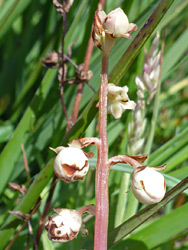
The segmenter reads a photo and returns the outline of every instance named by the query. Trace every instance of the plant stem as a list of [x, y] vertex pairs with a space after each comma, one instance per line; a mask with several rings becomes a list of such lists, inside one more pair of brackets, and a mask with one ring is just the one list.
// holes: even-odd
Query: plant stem
[[42, 232], [45, 222], [47, 214], [48, 214], [51, 203], [52, 198], [53, 196], [54, 190], [56, 186], [57, 180], [58, 180], [56, 176], [54, 174], [53, 179], [51, 185], [51, 186], [48, 196], [43, 212], [39, 222], [39, 224], [36, 237], [36, 242], [37, 246], [39, 245]]
[[[81, 101], [82, 95], [84, 84], [83, 82], [82, 82], [78, 84], [77, 91], [73, 108], [70, 120], [72, 126], [76, 121], [78, 116], [80, 103]], [[84, 65], [83, 74], [85, 74], [85, 76], [89, 67], [89, 64], [93, 49], [93, 43], [92, 36], [90, 33], [90, 37], [89, 39], [87, 48], [84, 60]]]
[[28, 222], [31, 218], [34, 213], [35, 213], [39, 206], [41, 202], [41, 200], [40, 198], [35, 207], [30, 214], [23, 224], [19, 230], [15, 235], [13, 239], [11, 241], [6, 247], [5, 250], [9, 250], [17, 238], [24, 228], [28, 223]]
[[[83, 82], [82, 82], [78, 84], [77, 91], [73, 108], [70, 120], [71, 125], [73, 125], [76, 121], [78, 117], [80, 103], [81, 101], [84, 84]], [[93, 44], [92, 31], [91, 31], [87, 47], [84, 60], [84, 65], [83, 74], [85, 74], [86, 75], [89, 68], [89, 65], [93, 50]], [[99, 0], [98, 6], [97, 8], [98, 10], [102, 10], [103, 9], [105, 4], [105, 0]]]
[[98, 157], [96, 169], [96, 179], [95, 184], [96, 206], [95, 225], [94, 248], [94, 250], [107, 250], [107, 244], [108, 222], [109, 207], [108, 194], [108, 177], [109, 173], [108, 160], [108, 154], [107, 131], [106, 129], [107, 125], [107, 95], [108, 73], [108, 55], [102, 53], [102, 64], [101, 81], [99, 97], [99, 138], [101, 143], [98, 152]]
[[63, 110], [63, 112], [67, 121], [69, 120], [64, 100], [63, 93], [63, 81], [65, 80], [65, 73], [64, 66], [65, 68], [64, 61], [64, 41], [66, 30], [66, 12], [64, 12], [62, 16], [63, 20], [62, 31], [62, 46], [61, 44], [62, 50], [61, 56], [62, 58], [62, 66], [61, 64], [62, 70], [62, 75], [61, 80], [62, 82], [59, 82], [59, 90], [60, 98]]
[[22, 144], [21, 143], [22, 154], [23, 152], [24, 165], [27, 178], [27, 182], [30, 183], [31, 179], [29, 169], [27, 158], [25, 151], [24, 145]]
[[123, 223], [124, 219], [125, 210], [127, 202], [127, 198], [128, 194], [125, 192], [127, 192], [129, 188], [129, 184], [130, 174], [126, 173], [124, 173], [121, 178], [120, 189], [119, 193], [118, 198], [116, 209], [115, 221], [114, 226], [116, 227]]

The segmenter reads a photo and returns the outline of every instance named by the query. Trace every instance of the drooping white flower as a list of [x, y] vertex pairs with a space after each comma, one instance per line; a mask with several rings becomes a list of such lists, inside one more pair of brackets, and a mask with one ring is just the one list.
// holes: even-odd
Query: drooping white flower
[[85, 138], [76, 139], [78, 138], [73, 139], [70, 143], [68, 143], [69, 147], [66, 147], [60, 146], [56, 148], [55, 149], [50, 147], [50, 149], [54, 151], [57, 155], [54, 162], [54, 172], [56, 176], [66, 182], [73, 182], [78, 180], [82, 180], [87, 173], [89, 169], [89, 165], [88, 158], [92, 158], [94, 154], [91, 152], [87, 152], [87, 153], [82, 150], [82, 148], [89, 146], [90, 144], [95, 145], [98, 147], [99, 143], [99, 142], [98, 138], [92, 137], [83, 137]]
[[130, 39], [131, 39], [131, 35], [130, 34], [131, 32], [136, 30], [137, 28], [136, 24], [130, 23], [126, 15], [122, 9], [121, 8], [117, 8], [108, 14], [107, 14], [103, 11], [98, 11], [95, 13], [93, 29], [93, 34], [92, 32], [93, 39], [96, 45], [96, 46], [109, 52], [112, 48], [115, 42], [118, 38], [123, 37]]
[[53, 241], [55, 242], [64, 243], [73, 239], [77, 236], [79, 232], [82, 225], [82, 218], [80, 214], [75, 210], [62, 208], [53, 208], [53, 209], [55, 213], [51, 216], [49, 216], [48, 220], [45, 225], [45, 228], [48, 232], [48, 238]]
[[124, 12], [121, 8], [116, 8], [116, 9], [112, 11], [108, 14], [104, 20], [103, 25], [104, 30], [113, 37], [116, 38], [124, 37], [130, 39], [131, 39], [131, 37], [130, 33], [136, 30], [137, 28], [138, 27], [134, 24], [129, 22], [128, 18]]
[[129, 109], [134, 109], [136, 104], [135, 103], [134, 101], [130, 101], [128, 95], [127, 96], [128, 88], [127, 86], [121, 87], [115, 85], [111, 83], [109, 83], [108, 86], [107, 103], [107, 107], [108, 113], [111, 113], [115, 118], [116, 119], [120, 119], [124, 110]]
[[141, 166], [137, 168], [133, 171], [132, 176], [131, 186], [133, 193], [138, 200], [139, 201], [144, 204], [152, 204], [160, 202], [163, 198], [165, 194], [166, 190], [165, 180], [163, 175], [157, 171], [163, 170], [165, 169], [165, 165], [164, 165], [160, 167], [154, 167], [154, 168], [146, 166]]
[[87, 173], [89, 169], [89, 164], [88, 159], [86, 155], [82, 149], [74, 143], [74, 145], [70, 145], [69, 147], [58, 147], [55, 149], [49, 148], [51, 149], [57, 153], [57, 155], [54, 162], [54, 172], [56, 176], [66, 182], [73, 182], [78, 180], [82, 180]]

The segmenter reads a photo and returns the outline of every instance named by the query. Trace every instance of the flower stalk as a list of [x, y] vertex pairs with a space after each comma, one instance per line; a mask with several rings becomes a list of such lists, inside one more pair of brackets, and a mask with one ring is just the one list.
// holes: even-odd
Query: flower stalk
[[107, 131], [107, 96], [108, 74], [108, 59], [109, 55], [105, 53], [102, 53], [102, 62], [101, 81], [99, 97], [99, 132], [100, 146], [98, 152], [98, 157], [96, 169], [96, 181], [95, 183], [96, 201], [95, 228], [94, 250], [107, 250], [107, 243], [108, 221], [109, 208], [108, 187], [108, 178], [109, 174], [108, 161], [108, 154]]
[[[107, 242], [108, 224], [109, 208], [108, 185], [108, 180], [110, 165], [108, 158], [107, 128], [107, 108], [110, 106], [109, 101], [109, 97], [113, 108], [116, 110], [114, 117], [119, 119], [121, 116], [123, 110], [122, 109], [121, 101], [129, 101], [127, 94], [128, 89], [125, 90], [117, 89], [113, 84], [109, 85], [108, 82], [108, 63], [109, 55], [116, 41], [121, 37], [131, 38], [130, 33], [138, 28], [134, 23], [129, 23], [128, 19], [124, 12], [119, 7], [108, 14], [108, 15], [103, 11], [97, 11], [94, 16], [93, 29], [92, 35], [94, 42], [98, 48], [102, 50], [102, 62], [101, 81], [99, 95], [99, 134], [100, 146], [98, 149], [98, 153], [96, 170], [95, 191], [96, 202], [95, 225], [94, 250], [107, 250]], [[110, 93], [109, 88], [113, 89], [112, 93]], [[114, 97], [116, 100], [114, 101]]]

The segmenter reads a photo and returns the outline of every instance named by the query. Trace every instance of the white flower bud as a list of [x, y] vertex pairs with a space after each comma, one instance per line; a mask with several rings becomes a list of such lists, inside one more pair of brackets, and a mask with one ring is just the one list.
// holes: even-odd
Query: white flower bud
[[107, 53], [109, 53], [114, 45], [114, 44], [118, 38], [123, 37], [130, 39], [131, 39], [131, 37], [130, 33], [136, 30], [137, 28], [136, 24], [131, 23], [130, 24], [126, 15], [121, 8], [117, 8], [109, 13], [108, 15], [103, 11], [98, 11], [95, 13], [93, 25], [93, 29], [92, 36], [95, 43], [97, 47], [101, 49]]
[[133, 171], [132, 176], [131, 187], [134, 194], [138, 201], [144, 204], [152, 204], [160, 202], [163, 198], [165, 194], [166, 190], [165, 180], [162, 174], [156, 171], [157, 170], [163, 170], [165, 165], [161, 167], [156, 167], [154, 168], [145, 166], [141, 166], [137, 168]]
[[128, 32], [129, 28], [129, 22], [127, 17], [123, 10], [120, 8], [116, 8], [116, 9], [110, 12], [105, 19], [103, 24], [103, 28], [109, 32], [116, 38], [120, 37]]
[[111, 83], [109, 83], [108, 86], [107, 105], [108, 113], [111, 113], [115, 118], [116, 119], [120, 119], [124, 110], [129, 109], [134, 109], [136, 105], [134, 101], [130, 101], [128, 95], [127, 96], [128, 88], [127, 86], [121, 87], [115, 85]]
[[82, 218], [80, 214], [75, 210], [67, 209], [61, 209], [55, 208], [53, 209], [55, 213], [51, 216], [49, 216], [48, 220], [45, 225], [45, 228], [48, 232], [48, 238], [53, 241], [55, 242], [64, 243], [73, 239], [77, 236], [80, 230], [82, 223]]
[[58, 177], [66, 182], [73, 182], [77, 180], [82, 180], [87, 173], [89, 168], [88, 158], [86, 156], [82, 149], [77, 147], [73, 147], [69, 146], [70, 147], [58, 147], [58, 148], [54, 150], [58, 154], [55, 159], [54, 164], [54, 171], [57, 177]]

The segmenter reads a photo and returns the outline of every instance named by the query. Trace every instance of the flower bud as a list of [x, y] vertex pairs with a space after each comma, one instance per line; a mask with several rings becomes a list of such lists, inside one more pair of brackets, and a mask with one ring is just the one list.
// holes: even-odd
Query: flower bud
[[103, 24], [103, 28], [113, 35], [113, 37], [117, 38], [122, 36], [122, 35], [127, 33], [129, 29], [129, 23], [128, 19], [126, 15], [121, 8], [117, 8], [109, 13], [105, 19], [104, 23]]
[[134, 109], [136, 105], [134, 101], [130, 101], [128, 95], [127, 96], [128, 88], [127, 86], [121, 87], [113, 85], [115, 84], [109, 83], [108, 86], [107, 105], [108, 113], [111, 113], [115, 118], [116, 119], [120, 119], [124, 110], [129, 109]]
[[47, 56], [47, 57], [40, 60], [43, 62], [43, 66], [49, 68], [55, 68], [59, 67], [59, 59], [58, 52], [57, 54], [54, 50], [54, 52], [50, 52]]
[[130, 24], [126, 15], [121, 8], [117, 8], [109, 13], [108, 15], [103, 11], [98, 11], [95, 13], [93, 25], [93, 34], [92, 32], [93, 39], [97, 47], [103, 50], [107, 53], [109, 53], [117, 39], [121, 37], [125, 37], [126, 38], [131, 39], [131, 35], [130, 34], [131, 32], [136, 30], [137, 28], [136, 24], [131, 23]]
[[157, 170], [164, 170], [165, 166], [164, 164], [163, 166], [159, 167], [151, 168], [153, 167], [142, 166], [138, 167], [133, 171], [132, 176], [131, 186], [133, 193], [138, 200], [140, 202], [144, 204], [152, 204], [160, 202], [163, 198], [165, 194], [166, 190], [165, 180], [162, 174], [156, 171]]
[[78, 180], [82, 180], [87, 173], [89, 169], [89, 165], [88, 160], [84, 152], [81, 148], [74, 147], [68, 146], [70, 147], [59, 147], [53, 150], [57, 153], [57, 155], [54, 162], [54, 171], [57, 177], [61, 179], [66, 182], [73, 182]]
[[48, 217], [48, 220], [45, 225], [45, 228], [48, 232], [48, 238], [53, 241], [55, 242], [64, 243], [73, 239], [77, 236], [80, 230], [82, 223], [82, 218], [80, 214], [75, 210], [67, 209], [61, 208], [63, 209], [54, 208], [53, 209], [55, 213], [51, 216]]

